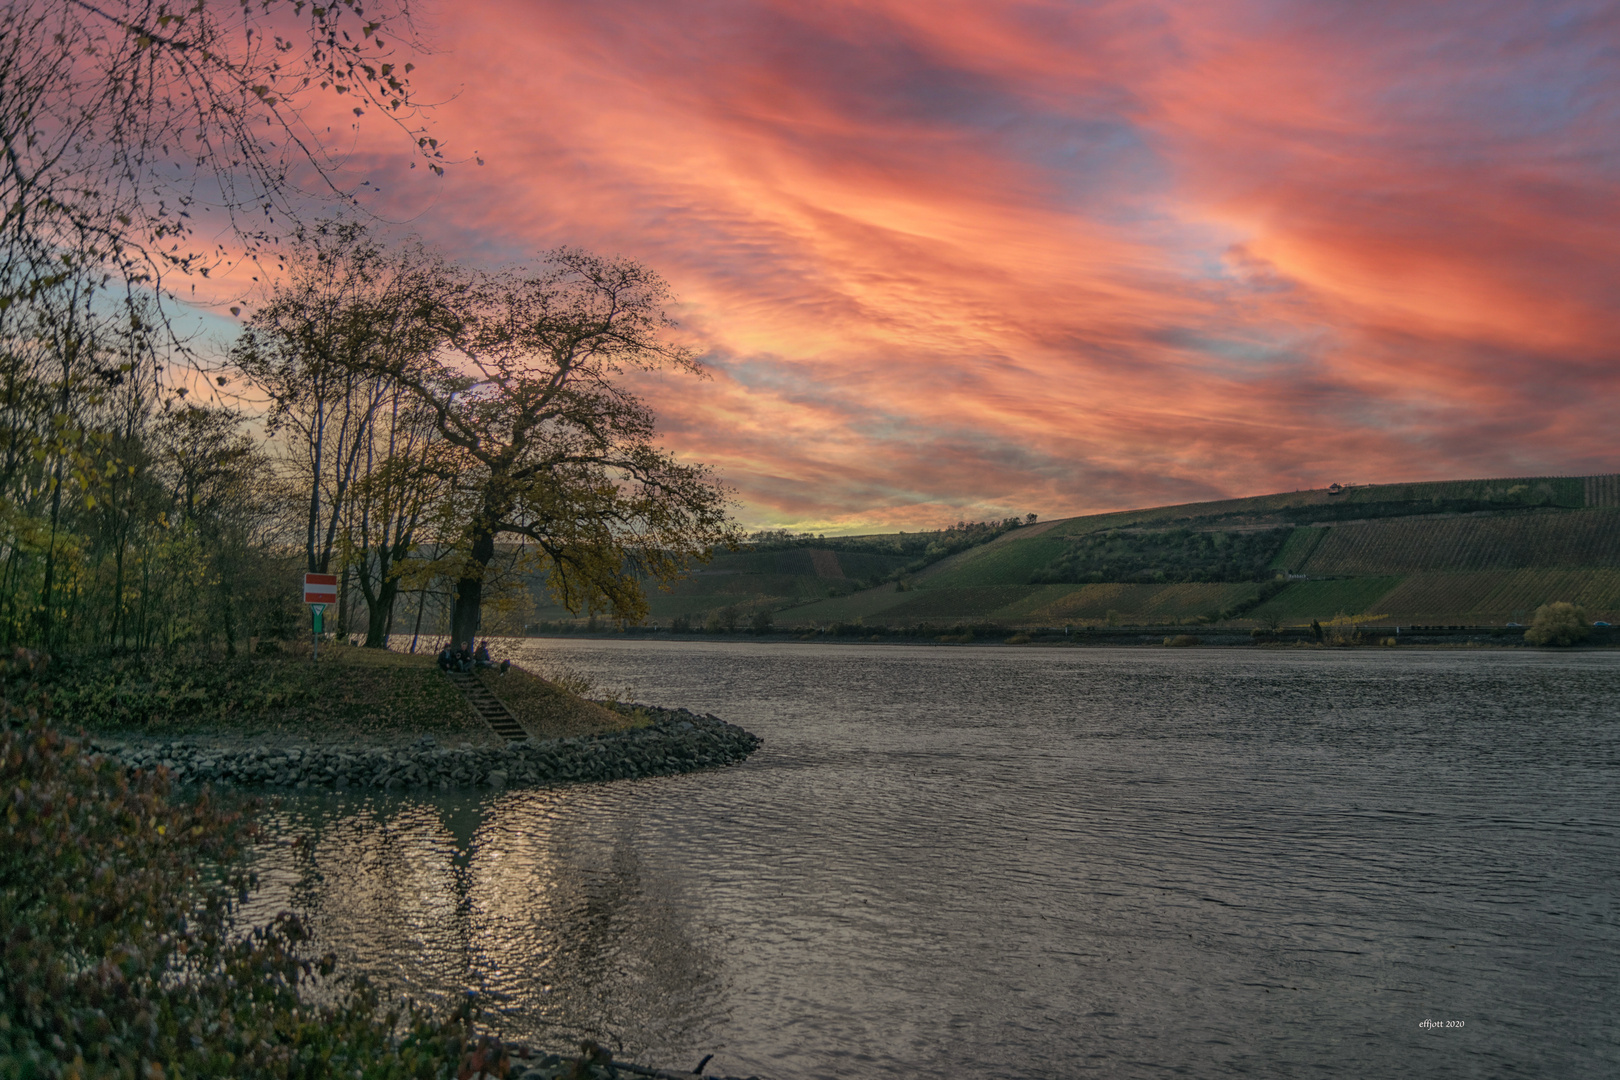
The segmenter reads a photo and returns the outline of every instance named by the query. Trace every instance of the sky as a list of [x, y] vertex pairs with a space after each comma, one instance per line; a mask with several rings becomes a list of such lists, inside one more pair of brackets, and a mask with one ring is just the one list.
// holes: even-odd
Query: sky
[[1283, 0], [1064, 3], [981, 0], [514, 0], [417, 8], [432, 51], [414, 75], [453, 163], [442, 178], [416, 167], [400, 134], [367, 119], [346, 165], [380, 191], [368, 208], [464, 260], [499, 265], [566, 243], [647, 263], [673, 286], [680, 337], [701, 355], [709, 377], [659, 376], [643, 381], [668, 449], [715, 468], [746, 526], [830, 532], [912, 529], [1032, 512], [1044, 517], [1351, 483], [1620, 471], [1620, 6], [1610, 2]]

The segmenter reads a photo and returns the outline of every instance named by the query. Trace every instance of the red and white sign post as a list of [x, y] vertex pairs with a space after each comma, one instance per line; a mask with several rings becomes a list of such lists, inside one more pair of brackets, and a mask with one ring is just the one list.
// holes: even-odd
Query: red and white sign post
[[323, 613], [326, 606], [337, 602], [338, 579], [336, 575], [312, 573], [307, 573], [304, 578], [304, 602], [310, 606], [312, 613], [312, 661], [318, 660], [318, 639], [322, 631]]

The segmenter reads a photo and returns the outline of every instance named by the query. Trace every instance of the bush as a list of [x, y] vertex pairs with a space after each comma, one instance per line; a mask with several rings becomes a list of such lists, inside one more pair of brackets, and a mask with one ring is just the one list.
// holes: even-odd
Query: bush
[[[478, 1055], [503, 1074], [502, 1049], [472, 1036], [469, 1011], [437, 1019], [416, 1009], [388, 1013], [365, 983], [330, 980], [334, 958], [309, 960], [298, 954], [304, 928], [289, 915], [244, 937], [231, 931], [230, 913], [252, 882], [234, 863], [252, 823], [204, 797], [185, 802], [170, 799], [165, 774], [131, 773], [50, 725], [30, 676], [39, 666], [37, 659], [22, 653], [4, 668], [8, 694], [0, 703], [0, 789], [8, 794], [0, 834], [0, 1077], [449, 1077]], [[324, 1006], [301, 1000], [300, 989], [320, 983]]]
[[768, 611], [760, 611], [753, 615], [751, 622], [751, 629], [756, 634], [764, 634], [771, 631], [774, 621], [772, 613]]
[[1532, 645], [1570, 646], [1585, 639], [1591, 631], [1584, 610], [1569, 602], [1552, 602], [1538, 608], [1524, 637], [1525, 642]]
[[1192, 635], [1182, 634], [1163, 638], [1163, 645], [1167, 647], [1192, 647], [1201, 644], [1201, 639]]

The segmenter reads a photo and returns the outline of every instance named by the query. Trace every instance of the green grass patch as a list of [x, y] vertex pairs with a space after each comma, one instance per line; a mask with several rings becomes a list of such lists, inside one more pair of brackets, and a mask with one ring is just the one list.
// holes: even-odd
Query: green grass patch
[[[132, 772], [0, 700], [0, 789], [8, 793], [0, 827], [0, 1072], [7, 1077], [129, 1077], [350, 1078], [373, 1080], [508, 1074], [509, 1055], [499, 1044], [477, 1037], [466, 1011], [403, 1009], [335, 969], [336, 958], [310, 955], [306, 928], [291, 914], [245, 934], [232, 918], [252, 882], [239, 856], [253, 835], [250, 821], [208, 798], [174, 799], [162, 773]], [[0, 682], [20, 698], [37, 700], [37, 687], [22, 685], [29, 673], [10, 663]]]
[[921, 579], [930, 588], [956, 588], [986, 586], [1027, 585], [1034, 574], [1062, 555], [1067, 550], [1068, 542], [1061, 536], [1046, 531], [1032, 536], [1015, 532], [982, 547], [969, 550], [941, 563]]
[[94, 732], [169, 736], [219, 734], [332, 741], [376, 742], [407, 741], [427, 734], [446, 740], [486, 742], [496, 738], [472, 711], [460, 693], [438, 672], [433, 657], [327, 645], [315, 664], [305, 655], [214, 656], [60, 657], [52, 661], [43, 680], [59, 716]]
[[560, 738], [586, 735], [633, 726], [629, 717], [585, 699], [532, 672], [513, 666], [503, 675], [498, 670], [487, 669], [478, 673], [481, 683], [510, 708], [531, 736], [542, 738]]
[[1402, 582], [1400, 576], [1378, 576], [1365, 578], [1293, 582], [1278, 594], [1251, 611], [1247, 617], [1262, 621], [1270, 617], [1289, 622], [1329, 619], [1341, 612], [1351, 616], [1369, 613], [1380, 614], [1385, 611], [1380, 600]]
[[1329, 530], [1322, 528], [1296, 528], [1289, 535], [1283, 546], [1270, 564], [1269, 569], [1297, 573], [1306, 562]]
[[878, 588], [797, 606], [774, 612], [775, 624], [782, 626], [828, 625], [859, 620], [889, 621], [887, 612], [920, 594], [917, 592], [898, 592], [893, 584]]
[[1070, 587], [1044, 605], [1026, 613], [1029, 620], [1056, 624], [1074, 622], [1105, 622], [1113, 611], [1119, 622], [1129, 624], [1175, 622], [1200, 618], [1239, 606], [1257, 596], [1262, 586], [1256, 583], [1186, 583], [1163, 585], [1105, 583]]
[[884, 617], [888, 622], [902, 624], [917, 621], [996, 619], [1000, 611], [1027, 599], [1041, 590], [1040, 586], [1018, 585], [1003, 585], [959, 588], [928, 587], [909, 594], [905, 602], [884, 611]]

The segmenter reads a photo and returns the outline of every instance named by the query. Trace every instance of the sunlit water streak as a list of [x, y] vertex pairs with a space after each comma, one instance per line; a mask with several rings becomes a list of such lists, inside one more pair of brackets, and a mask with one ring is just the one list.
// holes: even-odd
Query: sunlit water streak
[[[715, 712], [764, 736], [766, 745], [744, 765], [717, 772], [540, 791], [411, 797], [321, 796], [288, 800], [257, 857], [265, 884], [252, 916], [289, 906], [313, 917], [321, 946], [388, 986], [427, 996], [477, 989], [500, 1003], [505, 1031], [557, 1048], [588, 1034], [643, 1062], [686, 1068], [717, 1050], [711, 1071], [776, 1077], [881, 1076], [1605, 1076], [1620, 1074], [1620, 941], [1614, 898], [1620, 826], [1620, 654], [944, 648], [566, 641], [517, 642], [661, 704]], [[1466, 1021], [1463, 1029], [1420, 1029], [1423, 1019]]]

